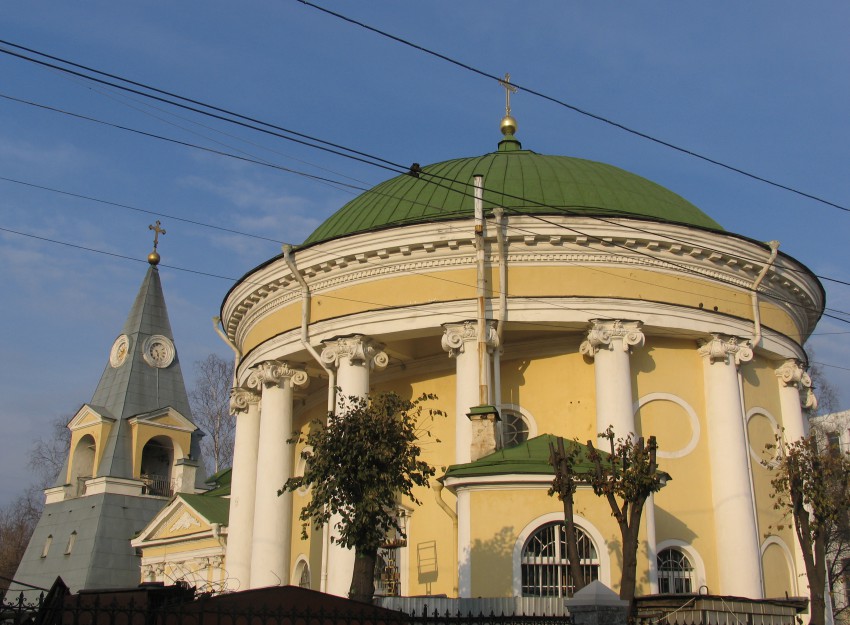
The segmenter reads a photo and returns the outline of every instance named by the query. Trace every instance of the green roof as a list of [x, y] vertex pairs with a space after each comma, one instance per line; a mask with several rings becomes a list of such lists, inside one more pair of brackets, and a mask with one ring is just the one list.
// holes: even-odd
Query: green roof
[[205, 494], [188, 494], [182, 493], [177, 496], [184, 501], [211, 523], [218, 523], [224, 525], [228, 525], [230, 500], [224, 497], [212, 497]]
[[383, 182], [349, 202], [317, 228], [303, 243], [308, 245], [348, 235], [407, 224], [473, 217], [472, 180], [474, 175], [484, 175], [484, 211], [500, 206], [506, 209], [506, 214], [583, 215], [636, 218], [678, 223], [722, 231], [721, 226], [688, 201], [660, 185], [611, 165], [572, 157], [542, 155], [522, 148], [517, 140], [509, 136], [500, 142], [498, 151], [483, 156], [450, 160], [423, 167], [417, 176], [404, 174]]
[[207, 497], [222, 497], [230, 495], [232, 472], [232, 468], [227, 468], [221, 470], [208, 478], [206, 484], [211, 485], [211, 489], [201, 495]]
[[[501, 450], [470, 463], [453, 465], [447, 469], [444, 478], [474, 477], [495, 475], [524, 474], [554, 475], [553, 469], [549, 462], [550, 452], [549, 443], [555, 443], [559, 437], [549, 434], [544, 434], [531, 439], [519, 445]], [[565, 439], [565, 448], [575, 447], [579, 449], [578, 459], [575, 465], [576, 473], [587, 473], [593, 468], [588, 456], [588, 446]], [[600, 452], [603, 457], [607, 457], [608, 453]]]

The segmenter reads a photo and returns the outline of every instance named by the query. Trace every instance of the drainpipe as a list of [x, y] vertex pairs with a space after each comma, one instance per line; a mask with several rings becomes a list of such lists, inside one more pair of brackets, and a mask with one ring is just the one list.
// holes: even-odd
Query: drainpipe
[[752, 304], [754, 325], [753, 338], [752, 343], [753, 349], [757, 348], [761, 340], [762, 336], [758, 298], [758, 290], [759, 286], [776, 259], [780, 242], [772, 239], [768, 244], [771, 250], [769, 258], [767, 262], [762, 269], [752, 286], [751, 300]]
[[484, 262], [485, 258], [484, 241], [483, 190], [483, 176], [477, 175], [473, 176], [474, 185], [474, 208], [475, 220], [474, 224], [477, 278], [476, 288], [477, 304], [478, 358], [479, 380], [479, 405], [486, 405], [490, 400], [489, 394], [488, 355], [486, 340], [487, 335], [485, 291], [486, 283]]
[[234, 352], [234, 365], [233, 369], [232, 382], [231, 386], [235, 387], [237, 379], [237, 371], [241, 358], [241, 352], [235, 344], [223, 331], [221, 327], [221, 318], [218, 316], [212, 317], [214, 330], [218, 335]]
[[[499, 311], [497, 329], [497, 345], [493, 355], [493, 385], [494, 404], [501, 412], [501, 354], [503, 350], [503, 335], [507, 312], [507, 251], [505, 246], [504, 233], [505, 218], [503, 208], [497, 207], [493, 210], [496, 222], [497, 249], [499, 265]], [[500, 426], [500, 435], [502, 427]]]
[[[457, 545], [458, 535], [458, 517], [456, 513], [442, 498], [442, 491], [444, 487], [443, 482], [435, 481], [432, 485], [436, 500], [441, 509], [449, 516], [452, 521], [453, 533], [453, 552], [457, 558], [458, 549]], [[454, 596], [458, 596], [458, 566], [454, 566], [453, 589]]]
[[291, 256], [292, 246], [285, 243], [282, 247], [285, 262], [295, 278], [301, 286], [302, 302], [302, 307], [301, 330], [300, 339], [303, 346], [329, 375], [328, 398], [328, 413], [333, 412], [335, 403], [335, 370], [324, 363], [319, 354], [309, 342], [309, 333], [308, 328], [310, 315], [311, 293], [308, 285], [298, 270]]

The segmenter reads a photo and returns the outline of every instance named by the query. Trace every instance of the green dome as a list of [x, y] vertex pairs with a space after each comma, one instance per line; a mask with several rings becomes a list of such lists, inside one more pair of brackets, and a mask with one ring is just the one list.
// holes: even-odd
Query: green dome
[[406, 174], [385, 181], [347, 203], [313, 232], [303, 244], [308, 245], [348, 235], [407, 224], [473, 217], [472, 179], [474, 175], [484, 175], [484, 212], [498, 206], [505, 208], [507, 216], [518, 213], [544, 215], [587, 215], [613, 217], [628, 217], [678, 223], [722, 231], [721, 226], [692, 204], [673, 192], [644, 178], [607, 164], [570, 157], [541, 155], [521, 148], [517, 140], [509, 137], [500, 142], [499, 151], [478, 157], [454, 159], [424, 167], [418, 177]]

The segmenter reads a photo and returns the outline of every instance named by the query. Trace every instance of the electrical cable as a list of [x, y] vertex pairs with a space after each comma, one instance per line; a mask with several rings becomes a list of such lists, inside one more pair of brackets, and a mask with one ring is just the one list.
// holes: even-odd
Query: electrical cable
[[[850, 208], [814, 195], [774, 181], [658, 138], [602, 116], [580, 108], [576, 106], [528, 87], [512, 82], [511, 86], [530, 94], [556, 104], [644, 139], [752, 179], [838, 209], [850, 213]], [[298, 2], [412, 48], [450, 63], [481, 76], [501, 83], [504, 79], [447, 56], [424, 47], [308, 1], [309, 0], [297, 0]]]

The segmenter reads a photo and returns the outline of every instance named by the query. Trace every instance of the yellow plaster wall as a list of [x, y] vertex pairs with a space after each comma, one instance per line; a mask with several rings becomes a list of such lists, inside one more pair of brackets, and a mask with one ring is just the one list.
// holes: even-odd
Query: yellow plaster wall
[[222, 546], [218, 539], [211, 537], [200, 539], [188, 536], [187, 540], [171, 543], [166, 545], [148, 546], [142, 546], [142, 558], [155, 558], [168, 556], [169, 559], [178, 560], [185, 559], [193, 552], [217, 548]]
[[764, 575], [764, 590], [766, 598], [783, 598], [796, 595], [796, 589], [792, 589], [791, 582], [791, 576], [788, 559], [783, 549], [775, 544], [769, 544], [762, 555], [762, 563]]
[[[670, 303], [697, 309], [713, 310], [745, 319], [753, 318], [749, 292], [690, 275], [641, 269], [606, 268], [572, 265], [508, 266], [508, 287], [512, 297], [611, 297]], [[449, 270], [396, 275], [313, 293], [311, 323], [377, 309], [434, 303], [436, 293], [443, 302], [474, 298], [476, 279], [474, 269], [455, 269]], [[301, 301], [294, 302], [273, 311], [255, 324], [242, 341], [241, 350], [245, 353], [277, 334], [300, 327]], [[788, 335], [797, 336], [798, 332], [791, 317], [777, 306], [768, 302], [760, 302], [763, 325]]]
[[595, 395], [595, 378], [593, 364], [577, 353], [580, 340], [575, 337], [564, 336], [557, 339], [563, 342], [565, 354], [533, 359], [515, 359], [502, 361], [502, 403], [519, 405], [530, 412], [536, 422], [538, 434], [552, 433], [584, 441], [596, 435]]
[[[701, 556], [706, 568], [706, 580], [710, 588], [718, 588], [719, 578], [715, 556], [714, 513], [711, 502], [711, 489], [710, 462], [705, 415], [705, 396], [702, 357], [698, 355], [695, 341], [648, 335], [645, 346], [634, 350], [631, 362], [635, 397], [640, 398], [656, 393], [668, 394], [689, 405], [697, 415], [700, 430], [697, 446], [689, 453], [680, 457], [659, 459], [659, 466], [674, 478], [655, 496], [656, 541], [680, 540], [692, 546]], [[655, 435], [661, 452], [676, 452], [683, 449], [692, 439], [694, 433], [688, 416], [683, 407], [672, 401], [662, 399], [646, 403], [636, 414], [636, 424], [641, 436]]]

